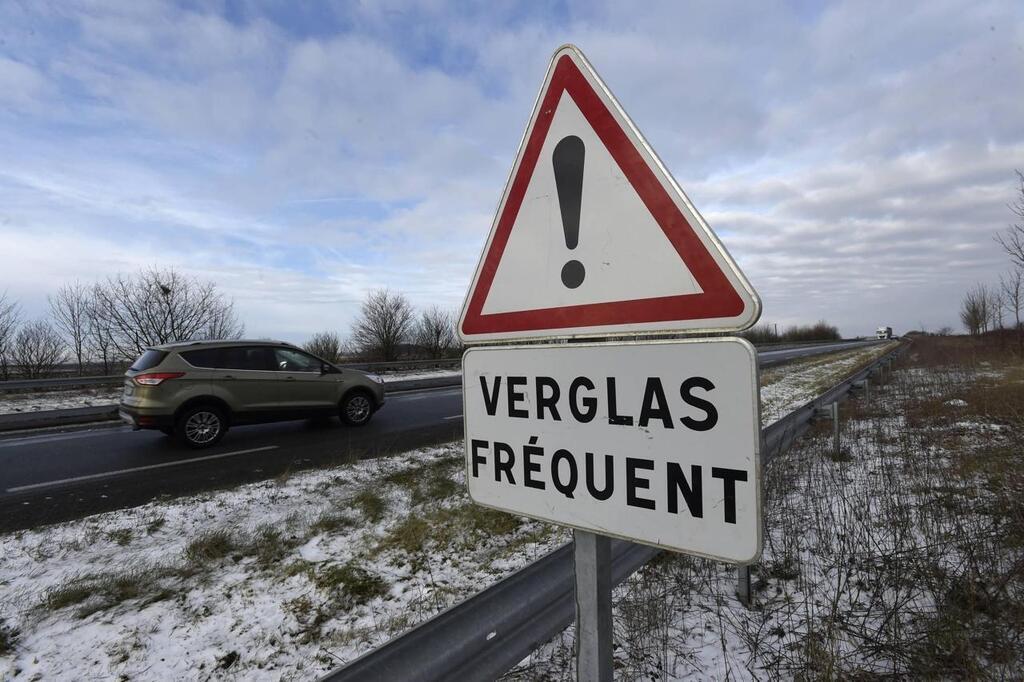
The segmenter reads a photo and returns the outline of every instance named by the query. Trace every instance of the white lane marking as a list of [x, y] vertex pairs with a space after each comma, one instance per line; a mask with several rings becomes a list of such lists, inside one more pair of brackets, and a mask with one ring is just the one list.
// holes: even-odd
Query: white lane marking
[[460, 414], [458, 415], [454, 415], [445, 417], [442, 419], [447, 420], [462, 419], [464, 415]]
[[57, 480], [19, 486], [6, 489], [6, 493], [12, 493], [43, 488], [59, 486], [64, 484], [112, 477], [123, 474], [156, 469], [181, 465], [199, 461], [219, 459], [234, 456], [277, 449], [278, 445], [270, 445], [261, 447], [175, 461], [111, 471]]

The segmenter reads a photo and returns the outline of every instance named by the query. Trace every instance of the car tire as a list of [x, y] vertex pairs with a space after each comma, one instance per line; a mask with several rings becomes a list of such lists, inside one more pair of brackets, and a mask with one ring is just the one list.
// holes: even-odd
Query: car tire
[[213, 446], [223, 437], [228, 428], [226, 417], [222, 410], [213, 405], [198, 405], [186, 409], [179, 414], [175, 422], [174, 435], [179, 442], [193, 449], [200, 449]]
[[366, 391], [353, 391], [344, 396], [339, 407], [339, 416], [344, 423], [351, 426], [362, 426], [368, 423], [374, 412], [373, 398]]

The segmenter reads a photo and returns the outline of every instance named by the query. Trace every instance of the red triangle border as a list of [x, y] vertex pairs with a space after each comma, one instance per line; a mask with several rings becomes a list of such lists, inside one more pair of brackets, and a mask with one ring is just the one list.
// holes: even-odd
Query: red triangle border
[[[570, 57], [564, 54], [559, 58], [526, 143], [524, 153], [499, 219], [493, 240], [485, 257], [462, 324], [462, 331], [466, 336], [588, 327], [737, 317], [744, 311], [744, 302], [616, 119]], [[569, 94], [642, 200], [702, 289], [701, 293], [490, 314], [483, 314], [482, 310], [546, 138], [562, 92]]]

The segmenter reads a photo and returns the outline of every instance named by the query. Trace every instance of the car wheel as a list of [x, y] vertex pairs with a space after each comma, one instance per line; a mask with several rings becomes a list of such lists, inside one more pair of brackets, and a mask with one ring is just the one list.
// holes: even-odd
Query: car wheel
[[191, 448], [198, 449], [209, 447], [217, 443], [223, 436], [227, 430], [227, 423], [223, 412], [215, 406], [201, 405], [187, 409], [180, 414], [175, 422], [174, 433], [178, 440]]
[[340, 406], [340, 417], [346, 424], [354, 426], [361, 426], [367, 423], [370, 419], [373, 413], [373, 402], [371, 398], [367, 393], [361, 391], [358, 391], [347, 394], [343, 399]]

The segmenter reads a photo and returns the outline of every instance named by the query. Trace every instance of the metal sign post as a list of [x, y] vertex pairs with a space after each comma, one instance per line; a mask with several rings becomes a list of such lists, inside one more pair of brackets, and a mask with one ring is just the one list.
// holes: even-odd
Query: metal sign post
[[586, 531], [574, 530], [574, 554], [577, 627], [576, 647], [577, 679], [598, 682], [611, 682], [613, 678], [612, 633], [612, 613], [611, 592], [612, 588], [610, 538]]

